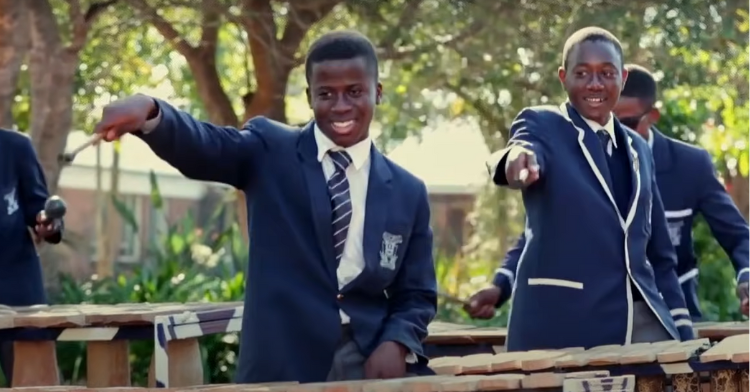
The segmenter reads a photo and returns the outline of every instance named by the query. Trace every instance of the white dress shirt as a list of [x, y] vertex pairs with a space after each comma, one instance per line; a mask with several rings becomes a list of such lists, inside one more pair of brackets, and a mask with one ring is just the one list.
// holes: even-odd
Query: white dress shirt
[[[372, 142], [369, 137], [362, 141], [348, 148], [343, 148], [338, 146], [321, 132], [316, 123], [314, 130], [314, 135], [318, 151], [317, 159], [321, 164], [326, 180], [333, 176], [335, 169], [334, 164], [327, 152], [333, 150], [345, 150], [350, 156], [353, 162], [346, 170], [346, 176], [349, 183], [349, 188], [352, 212], [346, 240], [337, 271], [338, 284], [339, 290], [355, 279], [363, 271], [365, 264], [363, 250], [364, 224], [370, 165], [370, 154]], [[349, 316], [340, 310], [342, 325], [350, 322]]]
[[648, 141], [649, 148], [653, 149], [654, 138], [653, 131], [650, 127], [649, 129], [648, 134]]

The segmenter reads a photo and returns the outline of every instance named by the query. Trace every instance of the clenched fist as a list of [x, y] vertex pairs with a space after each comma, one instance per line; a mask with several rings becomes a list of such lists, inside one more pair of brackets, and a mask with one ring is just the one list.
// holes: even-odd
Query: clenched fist
[[102, 135], [102, 139], [106, 141], [113, 141], [118, 139], [127, 133], [135, 132], [141, 130], [147, 120], [155, 115], [157, 108], [154, 99], [145, 95], [138, 94], [133, 96], [118, 100], [109, 104], [104, 107], [101, 120], [95, 126], [94, 133]]
[[506, 159], [505, 172], [509, 188], [518, 189], [524, 189], [538, 180], [540, 176], [540, 167], [538, 163], [534, 152], [523, 147], [517, 146], [510, 150]]

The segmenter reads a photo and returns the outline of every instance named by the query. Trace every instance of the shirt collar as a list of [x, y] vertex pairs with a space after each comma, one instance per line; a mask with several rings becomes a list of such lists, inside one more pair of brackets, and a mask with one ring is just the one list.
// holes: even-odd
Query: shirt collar
[[608, 133], [615, 149], [617, 146], [616, 135], [614, 129], [614, 116], [610, 113], [609, 119], [606, 124], [602, 125], [597, 122], [581, 116], [587, 124], [592, 130], [596, 132], [597, 130], [604, 129]]
[[350, 147], [344, 148], [337, 145], [321, 131], [317, 124], [314, 124], [314, 135], [317, 146], [317, 158], [320, 163], [330, 150], [345, 150], [350, 156], [355, 170], [359, 170], [366, 163], [370, 156], [372, 140], [369, 136], [365, 139]]

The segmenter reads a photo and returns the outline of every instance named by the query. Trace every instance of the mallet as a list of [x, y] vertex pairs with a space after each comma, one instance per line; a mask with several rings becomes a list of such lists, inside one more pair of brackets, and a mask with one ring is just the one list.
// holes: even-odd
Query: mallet
[[44, 207], [44, 212], [46, 220], [49, 222], [61, 219], [65, 216], [67, 209], [66, 204], [63, 199], [56, 195], [53, 195], [46, 200]]
[[59, 157], [60, 162], [64, 164], [68, 164], [72, 163], [78, 153], [90, 146], [94, 145], [101, 141], [103, 136], [102, 134], [96, 134], [91, 137], [83, 144], [71, 151], [70, 152], [61, 154]]

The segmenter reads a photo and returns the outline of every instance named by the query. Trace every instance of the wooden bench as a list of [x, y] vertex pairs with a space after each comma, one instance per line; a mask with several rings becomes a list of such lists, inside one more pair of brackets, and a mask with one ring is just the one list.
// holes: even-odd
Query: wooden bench
[[[55, 386], [60, 384], [56, 352], [56, 341], [81, 341], [87, 343], [87, 386], [92, 387], [126, 387], [131, 385], [129, 358], [129, 340], [154, 339], [157, 329], [157, 320], [169, 320], [169, 316], [194, 314], [201, 311], [226, 311], [231, 313], [241, 303], [204, 303], [184, 304], [164, 303], [158, 304], [136, 303], [113, 305], [62, 305], [0, 308], [0, 332], [4, 339], [14, 340], [14, 356], [13, 387]], [[203, 383], [202, 361], [197, 336], [173, 335], [171, 344], [160, 345], [157, 339], [154, 344], [163, 348], [172, 358], [166, 377], [176, 386], [198, 385]], [[205, 334], [226, 332], [210, 326], [203, 329], [200, 319], [197, 323], [183, 317], [188, 328], [196, 328]], [[156, 386], [155, 361], [153, 357], [148, 384]]]

